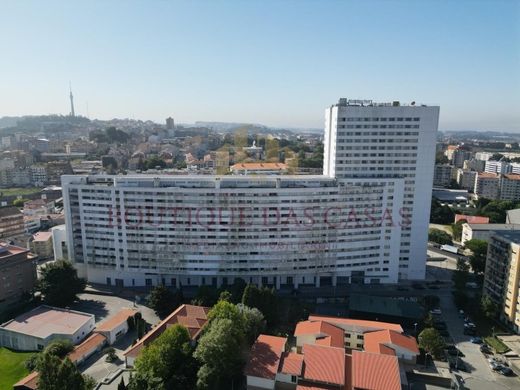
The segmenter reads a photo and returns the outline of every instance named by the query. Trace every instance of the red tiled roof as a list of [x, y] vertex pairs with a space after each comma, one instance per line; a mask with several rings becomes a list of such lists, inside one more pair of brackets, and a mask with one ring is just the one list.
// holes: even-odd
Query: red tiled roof
[[74, 347], [74, 350], [68, 354], [68, 358], [73, 362], [75, 362], [81, 358], [85, 355], [90, 353], [92, 350], [97, 348], [102, 345], [106, 342], [106, 337], [98, 333], [94, 333], [80, 344]]
[[244, 371], [245, 375], [274, 380], [279, 368], [280, 360], [285, 348], [285, 346], [287, 339], [283, 337], [265, 335], [261, 334], [255, 342], [251, 350], [248, 363], [247, 364]]
[[128, 318], [134, 316], [138, 311], [131, 309], [127, 308], [123, 309], [100, 324], [96, 327], [95, 331], [110, 331], [117, 327], [128, 320]]
[[38, 372], [34, 371], [23, 378], [15, 384], [13, 385], [13, 389], [15, 390], [19, 388], [37, 390], [38, 388], [38, 376], [39, 376]]
[[299, 381], [297, 385], [296, 390], [338, 390], [338, 386], [334, 385], [330, 385], [313, 383], [308, 382], [304, 381]]
[[352, 388], [376, 390], [401, 390], [401, 381], [398, 361], [397, 357], [383, 354], [364, 352], [352, 350]]
[[344, 325], [348, 326], [364, 328], [369, 328], [366, 330], [376, 330], [389, 329], [398, 332], [402, 333], [403, 331], [401, 325], [393, 323], [389, 323], [376, 321], [371, 321], [336, 317], [326, 316], [310, 315], [308, 320], [313, 321], [324, 321], [334, 325]]
[[325, 335], [329, 336], [322, 339], [316, 340], [316, 344], [332, 346], [340, 348], [344, 347], [344, 331], [330, 323], [325, 321], [300, 321], [296, 326], [294, 334], [296, 336], [312, 334], [317, 336], [321, 335]]
[[33, 235], [33, 240], [37, 242], [44, 242], [52, 238], [52, 232], [38, 232]]
[[[136, 357], [143, 348], [158, 337], [169, 327], [175, 324], [180, 323], [187, 327], [189, 333], [192, 340], [195, 340], [204, 326], [207, 322], [207, 315], [210, 309], [206, 307], [183, 304], [179, 307], [149, 332], [137, 343], [129, 348], [124, 352], [124, 356]], [[193, 322], [190, 318], [197, 319]]]
[[300, 354], [292, 352], [286, 352], [282, 354], [282, 360], [280, 365], [279, 372], [285, 374], [299, 376], [302, 374], [304, 356]]
[[330, 384], [334, 384], [343, 386], [345, 382], [345, 352], [344, 348], [340, 348], [317, 345], [309, 344], [305, 344], [302, 349], [304, 357], [304, 367], [303, 378], [310, 381], [315, 381]]
[[384, 345], [391, 348], [393, 344], [418, 355], [419, 351], [415, 337], [407, 336], [397, 332], [388, 330], [380, 330], [382, 331], [369, 332], [364, 334], [364, 348], [366, 352], [385, 353], [385, 350], [380, 348], [379, 345]]
[[464, 220], [468, 223], [475, 224], [487, 224], [489, 223], [489, 219], [488, 217], [478, 216], [472, 216], [459, 214], [455, 214], [455, 224], [459, 221]]

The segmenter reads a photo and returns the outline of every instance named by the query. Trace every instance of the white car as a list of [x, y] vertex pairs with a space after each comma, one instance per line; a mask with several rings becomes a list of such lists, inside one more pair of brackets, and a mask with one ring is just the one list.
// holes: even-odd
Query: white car
[[441, 315], [442, 313], [441, 309], [437, 308], [435, 309], [430, 310], [430, 313], [434, 315]]

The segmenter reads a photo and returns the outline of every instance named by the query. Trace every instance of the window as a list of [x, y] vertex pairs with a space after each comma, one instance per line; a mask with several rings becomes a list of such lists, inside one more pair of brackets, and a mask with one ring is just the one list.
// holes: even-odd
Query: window
[[364, 340], [364, 336], [362, 335], [358, 335], [357, 338], [359, 340]]

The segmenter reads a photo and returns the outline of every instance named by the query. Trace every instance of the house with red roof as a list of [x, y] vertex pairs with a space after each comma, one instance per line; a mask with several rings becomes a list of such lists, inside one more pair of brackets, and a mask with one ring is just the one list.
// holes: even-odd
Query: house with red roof
[[[407, 385], [404, 367], [400, 362], [413, 364], [419, 352], [415, 338], [403, 334], [402, 327], [398, 324], [333, 317], [317, 316], [309, 316], [309, 320], [299, 322], [296, 326], [294, 334], [296, 341], [295, 346], [288, 349], [286, 337], [260, 335], [251, 350], [245, 373], [249, 390], [269, 389], [306, 390], [398, 390]], [[354, 348], [349, 347], [354, 335]]]
[[208, 320], [207, 314], [208, 315], [210, 308], [206, 307], [183, 304], [151, 330], [134, 345], [128, 348], [123, 354], [125, 357], [125, 362], [127, 367], [133, 367], [134, 362], [142, 349], [158, 337], [169, 327], [176, 324], [180, 324], [186, 327], [190, 335], [191, 340], [197, 340], [203, 328], [206, 324]]

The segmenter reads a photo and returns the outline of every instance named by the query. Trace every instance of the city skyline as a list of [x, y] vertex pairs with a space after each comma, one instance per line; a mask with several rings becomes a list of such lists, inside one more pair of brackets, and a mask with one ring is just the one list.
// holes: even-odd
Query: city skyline
[[512, 1], [450, 2], [373, 1], [369, 2], [237, 2], [193, 4], [187, 2], [155, 3], [124, 2], [69, 4], [58, 1], [45, 2], [3, 3], [0, 15], [0, 34], [10, 38], [0, 42], [0, 49], [7, 54], [0, 77], [0, 116], [69, 114], [68, 82], [72, 82], [76, 114], [100, 119], [131, 118], [163, 122], [166, 117], [173, 116], [178, 124], [205, 121], [259, 123], [274, 127], [321, 128], [323, 121], [323, 107], [340, 96], [388, 101], [416, 102], [442, 106], [439, 130], [488, 130], [520, 132], [520, 115], [515, 108], [520, 98], [520, 30], [518, 23], [520, 3]]

